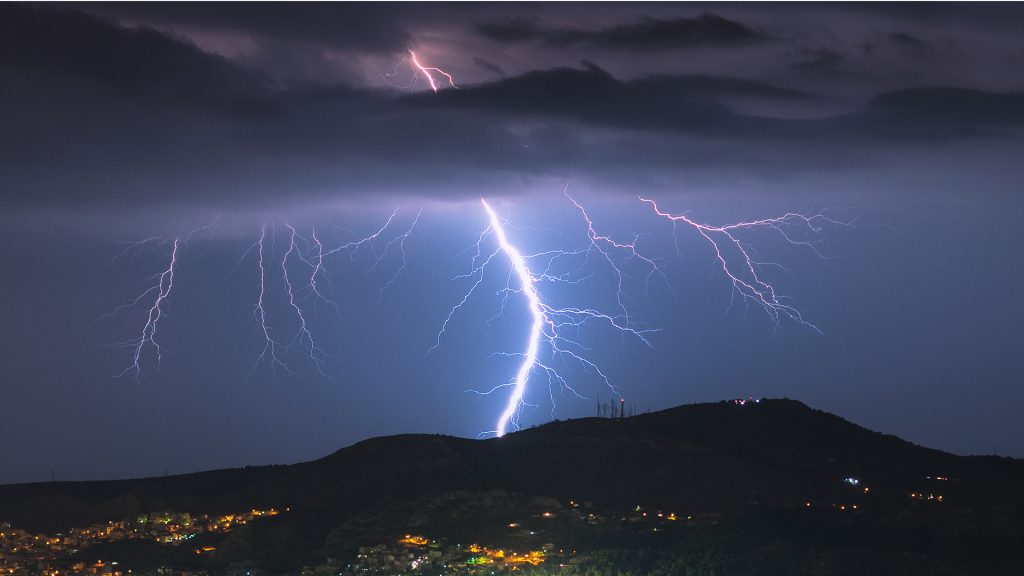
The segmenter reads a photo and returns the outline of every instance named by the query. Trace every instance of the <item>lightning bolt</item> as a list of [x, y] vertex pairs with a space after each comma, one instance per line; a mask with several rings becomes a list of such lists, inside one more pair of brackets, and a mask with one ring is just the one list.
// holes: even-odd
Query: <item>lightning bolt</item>
[[[143, 360], [146, 350], [152, 348], [158, 370], [161, 363], [163, 350], [158, 340], [158, 327], [165, 314], [165, 308], [174, 286], [175, 273], [180, 264], [182, 252], [195, 235], [205, 231], [211, 234], [220, 222], [221, 213], [214, 220], [207, 224], [194, 229], [185, 234], [176, 236], [170, 241], [171, 249], [166, 267], [152, 277], [154, 283], [130, 301], [117, 307], [109, 313], [102, 315], [99, 319], [114, 318], [124, 312], [146, 306], [147, 298], [153, 297], [145, 311], [146, 320], [139, 337], [111, 345], [115, 347], [124, 347], [131, 349], [130, 364], [116, 377], [122, 377], [130, 373], [137, 381], [143, 373]], [[129, 265], [151, 245], [164, 246], [169, 242], [159, 237], [151, 237], [133, 242], [114, 241], [118, 244], [127, 245], [124, 249], [108, 261], [111, 266], [125, 258]], [[209, 247], [210, 236], [205, 247]]]
[[434, 76], [435, 73], [441, 75], [446, 81], [449, 86], [453, 88], [458, 88], [455, 83], [452, 75], [445, 71], [439, 68], [425, 66], [419, 62], [418, 58], [414, 51], [409, 48], [408, 53], [412, 64], [415, 69], [426, 78], [431, 88], [435, 93], [439, 91], [439, 86]]
[[[511, 241], [506, 224], [485, 199], [480, 200], [490, 225], [478, 235], [470, 272], [455, 279], [472, 279], [469, 289], [449, 311], [428, 354], [439, 346], [451, 320], [478, 290], [484, 281], [485, 270], [502, 254], [511, 266], [504, 290], [500, 290], [501, 309], [487, 324], [503, 313], [510, 294], [520, 294], [528, 307], [530, 326], [522, 352], [498, 354], [522, 357], [513, 379], [480, 393], [489, 394], [509, 388], [508, 400], [491, 434], [499, 437], [518, 428], [530, 377], [539, 372], [547, 376], [553, 408], [555, 383], [579, 397], [583, 398], [545, 357], [568, 357], [595, 374], [621, 399], [621, 394], [596, 364], [585, 356], [587, 349], [578, 342], [565, 337], [560, 331], [596, 321], [650, 345], [646, 335], [658, 329], [638, 328], [628, 311], [635, 300], [629, 296], [628, 281], [642, 281], [644, 294], [648, 293], [651, 281], [656, 278], [672, 291], [660, 260], [646, 255], [639, 248], [639, 234], [628, 242], [615, 239], [598, 231], [592, 218], [584, 206], [569, 194], [566, 187], [563, 193], [585, 222], [588, 245], [584, 248], [570, 251], [554, 250], [526, 255]], [[643, 203], [650, 205], [656, 216], [672, 222], [677, 254], [679, 250], [679, 228], [690, 228], [709, 244], [719, 267], [731, 284], [734, 295], [759, 305], [769, 316], [774, 328], [784, 319], [789, 319], [810, 330], [821, 333], [817, 326], [805, 319], [801, 312], [787, 301], [765, 277], [762, 268], [780, 264], [758, 261], [752, 247], [742, 236], [760, 231], [771, 231], [790, 245], [806, 249], [822, 260], [828, 260], [821, 248], [825, 226], [847, 226], [851, 224], [819, 212], [811, 215], [790, 212], [780, 216], [716, 226], [697, 221], [684, 214], [672, 214], [661, 210], [653, 200], [640, 198]], [[576, 283], [589, 276], [578, 278], [592, 255], [609, 268], [615, 277], [617, 313], [608, 314], [586, 307], [553, 307], [547, 303], [540, 287], [542, 283]], [[585, 261], [569, 273], [554, 273], [556, 260], [581, 256]], [[484, 250], [485, 241], [493, 236], [497, 245], [491, 250]], [[642, 271], [638, 277], [629, 272], [638, 268]]]
[[627, 259], [639, 261], [647, 270], [644, 280], [645, 294], [649, 291], [651, 277], [658, 275], [668, 287], [668, 279], [655, 261], [637, 251], [638, 236], [634, 236], [633, 241], [628, 243], [617, 242], [608, 236], [599, 233], [595, 230], [594, 223], [584, 207], [569, 194], [567, 185], [563, 193], [580, 213], [587, 226], [587, 232], [591, 248], [599, 253], [602, 258], [607, 262], [616, 275], [617, 285], [616, 297], [621, 316], [625, 324], [629, 324], [629, 311], [627, 305], [628, 297], [625, 288], [625, 284], [627, 277], [622, 268], [614, 261], [610, 250], [625, 251]]
[[[510, 240], [502, 220], [486, 200], [481, 198], [481, 203], [490, 224], [478, 237], [471, 272], [456, 278], [472, 278], [473, 282], [466, 294], [449, 312], [430, 351], [438, 347], [450, 321], [472, 296], [484, 280], [485, 269], [501, 254], [505, 255], [511, 267], [506, 285], [502, 292], [502, 312], [509, 293], [523, 294], [532, 320], [523, 352], [501, 354], [522, 357], [515, 375], [510, 381], [478, 394], [490, 394], [504, 388], [510, 388], [509, 398], [492, 434], [498, 437], [518, 428], [528, 382], [532, 374], [539, 371], [547, 376], [550, 396], [554, 404], [553, 385], [557, 384], [577, 397], [583, 398], [555, 368], [552, 363], [543, 360], [541, 354], [545, 349], [552, 359], [562, 357], [570, 359], [594, 374], [615, 394], [619, 392], [599, 366], [585, 356], [587, 348], [563, 334], [565, 329], [577, 329], [589, 322], [600, 322], [649, 344], [645, 334], [656, 330], [638, 328], [631, 323], [625, 313], [611, 315], [586, 307], [556, 307], [548, 304], [537, 287], [542, 282], [575, 283], [570, 274], [553, 274], [554, 261], [564, 257], [585, 256], [596, 248], [619, 277], [624, 275], [611, 253], [611, 249], [621, 249], [637, 255], [634, 245], [614, 242], [609, 238], [591, 236], [591, 245], [584, 249], [571, 251], [553, 250], [525, 256]], [[492, 234], [496, 241], [496, 247], [485, 254], [482, 245]], [[531, 268], [531, 261], [542, 263], [535, 270]], [[653, 265], [653, 260], [641, 258]], [[514, 276], [517, 287], [511, 285]], [[620, 295], [620, 305], [626, 306]], [[594, 246], [606, 242], [608, 246]]]
[[[716, 226], [695, 221], [685, 214], [674, 214], [661, 210], [654, 200], [640, 197], [640, 201], [649, 205], [656, 216], [671, 221], [678, 251], [678, 227], [685, 226], [697, 232], [710, 246], [721, 271], [731, 283], [734, 296], [739, 295], [744, 301], [756, 304], [768, 314], [773, 326], [777, 328], [782, 318], [788, 318], [813, 331], [821, 333], [819, 327], [805, 319], [797, 308], [785, 302], [771, 283], [764, 278], [762, 270], [767, 265], [782, 267], [776, 263], [759, 262], [755, 257], [751, 246], [740, 238], [741, 233], [762, 230], [772, 231], [789, 244], [807, 249], [820, 259], [828, 260], [819, 248], [823, 226], [847, 226], [851, 224], [831, 217], [823, 213], [808, 215], [792, 212], [780, 216]], [[796, 239], [793, 234], [796, 229], [801, 229], [817, 239], [807, 240]]]
[[[509, 297], [522, 296], [531, 322], [521, 351], [497, 353], [520, 359], [513, 378], [479, 394], [508, 390], [508, 398], [491, 434], [499, 437], [519, 428], [530, 381], [535, 376], [545, 377], [554, 411], [556, 390], [584, 398], [554, 364], [574, 364], [602, 382], [618, 398], [622, 394], [590, 356], [590, 350], [576, 339], [585, 325], [597, 324], [649, 345], [648, 334], [659, 330], [636, 324], [629, 310], [636, 302], [629, 290], [641, 281], [645, 295], [656, 278], [672, 290], [659, 260], [641, 252], [638, 234], [624, 242], [599, 231], [588, 210], [564, 189], [563, 193], [585, 224], [586, 245], [576, 250], [551, 250], [530, 254], [524, 253], [509, 235], [516, 232], [484, 198], [479, 199], [488, 224], [477, 236], [470, 271], [455, 278], [472, 280], [468, 290], [448, 313], [429, 352], [439, 347], [450, 322], [483, 284], [486, 270], [502, 260], [510, 265], [501, 291], [500, 309], [487, 323], [504, 314]], [[269, 219], [260, 226], [258, 237], [245, 251], [236, 269], [253, 254], [258, 278], [252, 313], [262, 346], [249, 374], [263, 366], [295, 376], [299, 374], [289, 366], [293, 348], [302, 349], [320, 375], [329, 378], [325, 361], [330, 355], [317, 341], [310, 302], [328, 304], [340, 315], [340, 305], [334, 300], [329, 261], [340, 253], [351, 262], [368, 262], [367, 273], [393, 262], [397, 268], [380, 286], [377, 302], [400, 277], [407, 266], [406, 244], [418, 226], [422, 213], [420, 209], [404, 228], [398, 225], [400, 211], [396, 209], [379, 228], [362, 237], [331, 223], [328, 235], [313, 225], [307, 234], [285, 221], [287, 247], [275, 251], [279, 225]], [[771, 232], [790, 245], [808, 250], [822, 260], [828, 260], [821, 248], [825, 227], [851, 225], [824, 213], [806, 214], [791, 212], [776, 217], [714, 225], [661, 209], [654, 200], [640, 197], [657, 218], [670, 222], [678, 254], [681, 230], [692, 230], [710, 247], [718, 268], [731, 285], [733, 297], [760, 306], [776, 328], [786, 318], [817, 332], [821, 330], [783, 297], [762, 270], [777, 263], [760, 261], [750, 243], [758, 232]], [[217, 221], [167, 242], [155, 237], [130, 244], [110, 261], [131, 260], [150, 246], [171, 246], [165, 265], [143, 292], [113, 312], [142, 307], [147, 314], [139, 336], [119, 344], [131, 349], [130, 365], [121, 373], [140, 377], [150, 348], [158, 370], [164, 353], [157, 335], [174, 289], [183, 249], [196, 233], [216, 227]], [[615, 284], [615, 308], [610, 314], [587, 306], [554, 306], [544, 297], [547, 284], [577, 284], [595, 275], [588, 267], [593, 263], [611, 270]], [[270, 310], [267, 303], [282, 296], [286, 307]]]
[[[286, 348], [284, 344], [276, 339], [271, 335], [265, 303], [267, 292], [267, 262], [266, 248], [267, 234], [269, 223], [264, 223], [261, 227], [259, 239], [253, 244], [258, 254], [257, 266], [259, 279], [258, 284], [258, 295], [252, 311], [263, 339], [263, 347], [250, 371], [250, 375], [262, 364], [267, 362], [275, 372], [279, 366], [290, 375], [297, 375], [280, 358], [278, 352]], [[271, 244], [274, 240], [274, 230], [271, 226]]]
[[[296, 290], [289, 275], [288, 261], [293, 254], [300, 255], [297, 243], [299, 236], [294, 227], [286, 223], [285, 226], [290, 230], [289, 246], [281, 262], [282, 275], [286, 290], [290, 307], [299, 321], [299, 327], [292, 342], [298, 344], [306, 349], [310, 359], [317, 369], [321, 376], [327, 377], [322, 359], [325, 354], [324, 350], [315, 341], [309, 329], [305, 314], [296, 301]], [[313, 277], [307, 287], [313, 288]], [[300, 260], [307, 261], [299, 256]]]
[[[155, 293], [154, 298], [146, 313], [146, 320], [139, 337], [119, 344], [118, 346], [131, 348], [131, 363], [120, 373], [119, 377], [132, 373], [137, 380], [142, 372], [142, 356], [147, 347], [152, 347], [158, 368], [162, 360], [162, 349], [157, 338], [159, 321], [165, 313], [164, 308], [174, 286], [174, 276], [179, 254], [180, 238], [176, 237], [173, 241], [172, 248], [166, 268], [154, 276], [155, 283], [130, 302], [115, 309], [112, 314], [116, 315], [121, 311], [141, 304], [146, 298]], [[150, 239], [141, 241], [148, 244]]]
[[[385, 249], [384, 253], [385, 257], [389, 251], [393, 249], [397, 249], [400, 255], [400, 265], [386, 283], [382, 285], [378, 295], [377, 305], [379, 306], [382, 300], [385, 291], [389, 289], [400, 277], [407, 267], [407, 254], [405, 250], [405, 244], [418, 225], [422, 213], [422, 209], [420, 209], [407, 230], [390, 241]], [[371, 270], [376, 269], [383, 259], [383, 257], [377, 260]]]
[[[399, 261], [395, 271], [384, 280], [378, 292], [378, 305], [383, 298], [385, 291], [398, 281], [407, 266], [406, 242], [417, 228], [422, 211], [417, 212], [407, 227], [394, 231], [399, 211], [395, 210], [381, 227], [365, 237], [344, 241], [339, 239], [336, 246], [328, 246], [314, 224], [307, 236], [289, 222], [282, 224], [287, 233], [287, 247], [282, 254], [274, 249], [279, 225], [269, 219], [260, 226], [258, 237], [247, 247], [231, 274], [253, 257], [257, 274], [256, 293], [251, 310], [261, 346], [249, 374], [264, 366], [269, 366], [276, 377], [279, 370], [294, 378], [300, 375], [290, 365], [292, 348], [304, 350], [309, 361], [322, 377], [329, 378], [326, 363], [329, 355], [315, 338], [310, 301], [318, 301], [331, 307], [341, 319], [341, 308], [332, 296], [333, 288], [327, 259], [342, 252], [354, 263], [361, 254], [367, 254], [372, 261], [367, 271], [374, 271], [388, 263], [390, 255], [395, 254]], [[143, 373], [146, 350], [153, 349], [158, 371], [163, 351], [158, 340], [158, 330], [174, 286], [176, 272], [182, 264], [181, 253], [197, 233], [208, 230], [207, 249], [212, 239], [212, 232], [221, 219], [219, 215], [213, 222], [174, 239], [167, 264], [142, 293], [100, 318], [116, 317], [126, 311], [145, 306], [146, 318], [140, 336], [114, 345], [131, 349], [130, 363], [120, 375], [133, 374], [137, 380]], [[164, 246], [168, 242], [153, 236], [137, 242], [118, 242], [128, 245], [110, 260], [111, 265], [123, 259], [130, 261], [152, 246]], [[270, 310], [270, 301], [283, 296], [288, 314]], [[339, 228], [333, 225], [335, 238], [339, 238]]]
[[524, 258], [516, 247], [509, 242], [499, 218], [487, 202], [483, 199], [480, 200], [490, 219], [490, 226], [497, 238], [500, 248], [509, 258], [512, 268], [519, 280], [532, 317], [532, 322], [527, 341], [526, 351], [523, 360], [511, 385], [512, 389], [506, 408], [499, 418], [495, 434], [499, 437], [504, 435], [509, 424], [517, 425], [518, 416], [523, 404], [523, 397], [528, 379], [537, 364], [537, 358], [541, 339], [544, 335], [545, 324], [553, 329], [554, 324], [546, 313], [546, 307], [541, 300], [536, 288], [535, 279]]
[[[293, 320], [297, 323], [296, 331], [288, 342], [274, 337], [267, 319], [267, 312], [264, 302], [266, 297], [267, 271], [264, 263], [267, 232], [270, 225], [272, 243], [274, 236], [272, 224], [263, 224], [260, 237], [249, 249], [258, 253], [259, 290], [253, 313], [256, 320], [258, 333], [263, 342], [263, 348], [254, 365], [253, 370], [266, 363], [276, 372], [279, 367], [292, 377], [298, 374], [282, 360], [293, 345], [303, 349], [322, 377], [329, 378], [324, 362], [329, 355], [313, 336], [307, 314], [299, 302], [310, 296], [330, 305], [340, 317], [340, 305], [324, 291], [331, 285], [325, 262], [327, 258], [340, 253], [347, 254], [350, 261], [355, 261], [358, 255], [365, 252], [373, 259], [368, 271], [375, 271], [394, 250], [399, 253], [400, 265], [380, 288], [377, 302], [380, 303], [386, 290], [394, 284], [405, 270], [407, 263], [405, 243], [416, 229], [422, 210], [418, 211], [407, 228], [392, 237], [385, 236], [393, 225], [399, 213], [397, 208], [379, 229], [364, 237], [340, 242], [336, 247], [328, 248], [312, 226], [310, 237], [303, 236], [292, 224], [285, 223], [289, 236], [288, 246], [279, 264], [281, 280]], [[305, 285], [293, 283], [289, 263], [292, 258], [301, 262], [311, 270]], [[336, 237], [340, 232], [351, 233], [333, 225]]]

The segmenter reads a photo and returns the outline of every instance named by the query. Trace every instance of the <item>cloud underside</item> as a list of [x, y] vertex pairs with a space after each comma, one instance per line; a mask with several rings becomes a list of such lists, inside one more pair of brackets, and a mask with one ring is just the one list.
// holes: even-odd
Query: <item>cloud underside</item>
[[768, 41], [771, 37], [740, 22], [707, 13], [699, 16], [668, 19], [644, 18], [636, 22], [597, 29], [546, 26], [535, 19], [514, 18], [479, 25], [477, 31], [482, 37], [505, 43], [536, 42], [553, 47], [566, 47], [578, 45], [614, 49], [649, 51], [688, 48], [750, 45]]
[[0, 117], [0, 175], [7, 185], [2, 203], [9, 208], [62, 205], [141, 207], [163, 204], [286, 203], [312, 197], [388, 194], [450, 198], [479, 194], [482, 188], [508, 194], [527, 189], [536, 178], [584, 178], [609, 182], [648, 182], [688, 171], [727, 169], [765, 178], [849, 164], [892, 146], [927, 147], [935, 143], [983, 139], [1013, 140], [1024, 118], [1024, 95], [953, 88], [925, 88], [880, 94], [849, 114], [811, 120], [792, 120], [736, 111], [735, 100], [758, 104], [806, 102], [817, 96], [760, 82], [713, 76], [658, 76], [624, 81], [590, 63], [506, 77], [500, 68], [492, 67], [496, 79], [476, 86], [416, 94], [335, 86], [283, 86], [148, 28], [131, 30], [79, 14], [7, 5], [0, 21], [0, 84], [0, 103], [8, 113]]

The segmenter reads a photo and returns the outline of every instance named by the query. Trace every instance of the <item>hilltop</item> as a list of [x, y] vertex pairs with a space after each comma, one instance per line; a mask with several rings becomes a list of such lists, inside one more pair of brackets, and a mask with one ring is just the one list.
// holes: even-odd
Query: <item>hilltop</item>
[[473, 440], [437, 435], [402, 435], [368, 439], [311, 462], [282, 466], [251, 467], [158, 478], [101, 482], [62, 482], [0, 486], [0, 520], [21, 528], [45, 533], [162, 510], [218, 513], [269, 507], [289, 511], [226, 536], [211, 565], [253, 560], [279, 566], [353, 553], [359, 546], [389, 541], [409, 531], [453, 538], [501, 538], [508, 519], [582, 506], [608, 516], [627, 510], [671, 510], [702, 518], [727, 518], [855, 506], [859, 521], [874, 529], [926, 531], [930, 540], [966, 536], [1024, 541], [1024, 462], [1006, 458], [958, 456], [912, 444], [894, 436], [878, 433], [792, 400], [695, 404], [621, 419], [589, 418], [553, 422], [496, 439]]

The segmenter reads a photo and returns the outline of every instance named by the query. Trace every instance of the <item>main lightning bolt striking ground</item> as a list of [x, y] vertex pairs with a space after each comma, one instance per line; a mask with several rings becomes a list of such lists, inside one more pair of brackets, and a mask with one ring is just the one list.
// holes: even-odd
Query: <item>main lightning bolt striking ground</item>
[[[588, 323], [602, 323], [620, 332], [631, 335], [647, 344], [646, 334], [655, 330], [638, 327], [630, 322], [621, 293], [618, 299], [623, 312], [616, 314], [609, 314], [587, 307], [556, 307], [546, 303], [537, 286], [542, 282], [558, 283], [573, 282], [565, 276], [550, 273], [554, 261], [562, 257], [584, 256], [592, 249], [599, 250], [620, 280], [624, 274], [608, 250], [616, 249], [636, 254], [634, 245], [617, 243], [595, 234], [591, 236], [591, 245], [584, 249], [571, 251], [554, 250], [525, 256], [509, 238], [502, 220], [486, 200], [480, 199], [490, 225], [479, 235], [472, 272], [461, 277], [475, 279], [469, 291], [450, 311], [442, 326], [433, 349], [437, 347], [452, 317], [469, 299], [483, 281], [485, 270], [499, 254], [504, 254], [511, 267], [511, 276], [503, 291], [502, 310], [508, 294], [519, 293], [525, 298], [531, 318], [525, 349], [521, 352], [505, 354], [522, 358], [513, 380], [479, 393], [490, 394], [507, 387], [512, 391], [492, 433], [499, 437], [511, 430], [519, 429], [520, 415], [525, 404], [524, 398], [531, 375], [538, 371], [547, 375], [549, 392], [554, 403], [554, 384], [582, 398], [572, 385], [549, 363], [542, 358], [542, 352], [547, 352], [545, 358], [568, 358], [597, 376], [616, 395], [618, 391], [598, 365], [586, 357], [586, 347], [563, 333], [565, 329], [579, 328]], [[485, 256], [482, 247], [484, 240], [493, 235], [497, 246]], [[511, 285], [512, 276], [517, 280], [518, 288]], [[648, 262], [657, 269], [652, 260], [643, 259]], [[531, 267], [532, 262], [538, 262], [540, 266]]]
[[[554, 405], [554, 384], [582, 398], [573, 386], [545, 358], [568, 357], [595, 374], [618, 396], [619, 392], [595, 363], [585, 357], [587, 348], [559, 333], [560, 328], [578, 328], [589, 322], [600, 322], [649, 344], [646, 334], [657, 329], [641, 328], [633, 322], [629, 310], [630, 300], [625, 285], [630, 275], [624, 269], [625, 262], [631, 262], [643, 269], [642, 279], [645, 293], [652, 278], [659, 278], [668, 288], [668, 278], [657, 260], [640, 252], [636, 237], [630, 242], [617, 241], [598, 231], [584, 206], [565, 193], [584, 221], [589, 244], [583, 249], [569, 251], [555, 250], [525, 256], [511, 240], [502, 219], [485, 199], [480, 200], [490, 225], [478, 236], [471, 272], [457, 278], [470, 278], [474, 280], [464, 297], [448, 312], [432, 350], [438, 346], [454, 315], [467, 303], [483, 282], [485, 270], [503, 253], [512, 268], [506, 288], [500, 291], [502, 313], [509, 294], [520, 294], [526, 303], [530, 321], [525, 344], [521, 352], [503, 354], [522, 358], [515, 374], [508, 382], [479, 393], [488, 394], [509, 388], [508, 400], [491, 434], [499, 437], [518, 428], [531, 376], [538, 372], [547, 376], [549, 392]], [[710, 246], [721, 271], [732, 286], [734, 294], [761, 307], [776, 328], [783, 318], [788, 318], [806, 328], [820, 332], [818, 327], [805, 319], [800, 311], [784, 299], [764, 276], [763, 267], [778, 264], [758, 262], [750, 245], [740, 239], [740, 234], [768, 231], [778, 234], [790, 245], [806, 248], [819, 258], [826, 259], [819, 247], [824, 225], [844, 226], [849, 224], [821, 214], [807, 215], [791, 213], [778, 217], [714, 226], [698, 222], [685, 215], [675, 215], [661, 210], [653, 200], [641, 198], [642, 202], [649, 204], [657, 216], [672, 221], [677, 248], [679, 240], [678, 228], [685, 226], [695, 230]], [[553, 307], [546, 302], [539, 287], [541, 283], [575, 282], [566, 275], [550, 273], [554, 260], [565, 257], [584, 257], [595, 252], [611, 270], [617, 282], [616, 293], [617, 313], [609, 314], [585, 307]], [[497, 245], [489, 252], [483, 250], [484, 242], [492, 235]]]
[[[501, 310], [491, 320], [504, 313], [509, 297], [522, 296], [530, 321], [522, 349], [499, 354], [521, 359], [511, 380], [478, 393], [489, 394], [508, 389], [508, 398], [491, 434], [499, 436], [518, 429], [532, 376], [545, 376], [553, 410], [558, 389], [583, 399], [573, 383], [555, 368], [556, 361], [577, 366], [619, 396], [620, 392], [598, 365], [588, 357], [589, 349], [579, 341], [584, 326], [600, 325], [649, 345], [648, 335], [658, 330], [635, 323], [629, 308], [636, 301], [627, 288], [628, 282], [642, 282], [644, 294], [654, 278], [671, 290], [661, 260], [642, 253], [636, 236], [626, 243], [599, 232], [591, 216], [581, 203], [565, 192], [585, 225], [586, 245], [576, 250], [551, 250], [526, 255], [509, 235], [507, 223], [484, 198], [480, 202], [489, 224], [477, 237], [471, 271], [457, 278], [472, 279], [471, 287], [445, 317], [432, 350], [439, 346], [453, 316], [467, 303], [484, 281], [485, 270], [503, 259], [509, 266], [504, 288], [500, 290]], [[320, 302], [340, 316], [327, 264], [328, 259], [342, 252], [352, 261], [369, 258], [371, 271], [381, 265], [392, 251], [400, 255], [399, 266], [380, 288], [378, 301], [406, 267], [405, 244], [421, 219], [418, 211], [406, 227], [393, 232], [399, 213], [396, 209], [380, 228], [361, 238], [331, 224], [327, 237], [314, 225], [307, 235], [285, 221], [286, 248], [274, 249], [279, 226], [267, 220], [239, 262], [239, 267], [252, 257], [257, 276], [252, 312], [260, 348], [251, 371], [264, 367], [298, 377], [287, 361], [293, 348], [302, 349], [320, 376], [328, 377], [327, 352], [315, 339], [313, 318]], [[685, 214], [675, 214], [662, 210], [653, 199], [640, 198], [658, 218], [671, 222], [678, 249], [681, 230], [691, 229], [710, 246], [718, 268], [731, 285], [734, 295], [763, 309], [775, 327], [785, 318], [814, 331], [820, 331], [766, 279], [762, 268], [779, 264], [759, 262], [749, 242], [758, 230], [776, 234], [790, 245], [808, 250], [825, 260], [820, 245], [825, 227], [849, 224], [821, 214], [788, 213], [783, 216], [718, 225], [704, 224]], [[144, 312], [144, 322], [139, 336], [120, 344], [131, 349], [130, 363], [121, 374], [138, 377], [144, 373], [144, 363], [152, 359], [158, 369], [164, 353], [158, 335], [172, 298], [182, 254], [194, 234], [215, 227], [215, 222], [167, 242], [155, 237], [134, 243], [113, 259], [132, 257], [151, 246], [169, 246], [166, 265], [140, 295], [112, 312], [114, 316], [137, 308]], [[608, 268], [615, 280], [615, 305], [612, 314], [587, 306], [554, 306], [543, 296], [547, 285], [573, 285], [592, 275], [581, 270], [596, 264]], [[267, 304], [277, 297], [280, 304], [272, 311]], [[567, 266], [565, 261], [584, 263]]]

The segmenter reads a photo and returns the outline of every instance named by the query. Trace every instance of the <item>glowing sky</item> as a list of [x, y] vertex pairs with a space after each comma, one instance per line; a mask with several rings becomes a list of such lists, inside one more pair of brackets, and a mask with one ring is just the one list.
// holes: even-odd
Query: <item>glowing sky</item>
[[[596, 231], [656, 259], [664, 275], [649, 283], [644, 261], [622, 259], [630, 322], [655, 330], [642, 340], [591, 324], [573, 334], [611, 382], [639, 411], [739, 396], [790, 396], [878, 430], [948, 451], [1023, 456], [1024, 361], [1019, 351], [1024, 269], [1019, 263], [1024, 104], [1024, 15], [1017, 5], [488, 4], [142, 5], [0, 5], [0, 265], [0, 433], [9, 439], [0, 481], [122, 477], [309, 459], [372, 435], [427, 431], [469, 436], [492, 429], [508, 398], [473, 394], [511, 379], [530, 328], [529, 298], [505, 292], [512, 271], [505, 259], [436, 337], [447, 316], [473, 282], [473, 250], [491, 220], [479, 201], [485, 198], [522, 254], [586, 249], [594, 233], [564, 190], [583, 205]], [[821, 256], [765, 232], [744, 238], [767, 266], [764, 276], [816, 330], [738, 301], [703, 237], [660, 218], [639, 197], [657, 200], [659, 208], [712, 226], [832, 207], [852, 226], [827, 230]], [[574, 389], [528, 389], [521, 425], [587, 415], [612, 393], [598, 375], [579, 366], [565, 368]], [[543, 287], [545, 304], [616, 311], [623, 302], [617, 273], [593, 259], [562, 263], [577, 281]], [[263, 287], [271, 332], [307, 334], [283, 354], [294, 375], [258, 362], [266, 346], [256, 307]], [[146, 333], [146, 320], [158, 317], [162, 361], [131, 378], [132, 351], [114, 345]], [[335, 247], [375, 234], [393, 213], [394, 225], [372, 243], [326, 255], [327, 275], [316, 275], [315, 242]], [[105, 316], [156, 284], [161, 306]], [[288, 298], [283, 269], [291, 271], [298, 300]], [[312, 276], [328, 298], [303, 285]], [[157, 238], [125, 253], [127, 242]]]

